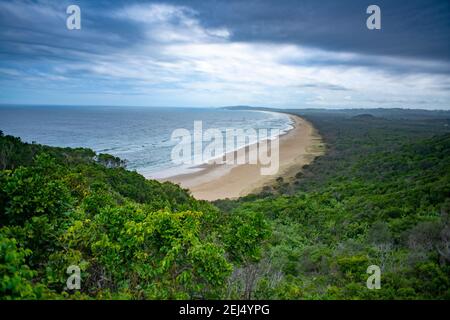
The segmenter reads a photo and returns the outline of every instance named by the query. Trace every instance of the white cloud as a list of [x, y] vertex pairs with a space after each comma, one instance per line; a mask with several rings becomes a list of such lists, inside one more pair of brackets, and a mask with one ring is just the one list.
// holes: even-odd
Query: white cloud
[[228, 39], [231, 34], [226, 28], [212, 29], [206, 29], [202, 27], [196, 17], [197, 13], [193, 10], [184, 6], [176, 6], [164, 4], [135, 4], [115, 11], [112, 15], [120, 19], [125, 19], [137, 22], [143, 25], [147, 31], [146, 33], [149, 39], [163, 43], [186, 42], [216, 41], [222, 39]]

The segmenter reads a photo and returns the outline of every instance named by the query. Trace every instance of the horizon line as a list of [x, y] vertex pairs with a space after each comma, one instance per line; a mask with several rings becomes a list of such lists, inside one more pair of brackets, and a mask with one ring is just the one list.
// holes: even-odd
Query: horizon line
[[428, 109], [409, 107], [339, 107], [335, 108], [325, 107], [278, 107], [274, 106], [270, 107], [261, 106], [241, 105], [217, 106], [165, 106], [143, 105], [117, 105], [95, 104], [30, 104], [26, 103], [22, 104], [18, 103], [0, 103], [0, 107], [102, 107], [135, 108], [165, 108], [196, 109], [222, 109], [239, 108], [260, 109], [293, 110], [328, 110], [332, 111], [347, 110], [406, 110], [429, 111], [439, 111], [450, 112], [450, 107], [447, 109], [436, 108], [432, 109]]

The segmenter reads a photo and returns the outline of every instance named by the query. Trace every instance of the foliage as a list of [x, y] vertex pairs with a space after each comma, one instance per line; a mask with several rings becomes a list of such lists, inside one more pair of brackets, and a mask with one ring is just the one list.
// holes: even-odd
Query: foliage
[[[63, 149], [23, 143], [19, 139], [8, 136], [0, 136], [0, 143], [13, 145], [13, 156], [4, 158], [7, 169], [0, 172], [0, 244], [1, 254], [0, 267], [2, 275], [0, 289], [2, 299], [36, 299], [41, 298], [64, 299], [84, 299], [88, 298], [109, 299], [169, 299], [214, 298], [220, 297], [233, 266], [226, 251], [226, 247], [218, 235], [218, 229], [230, 229], [225, 220], [219, 221], [219, 211], [209, 203], [195, 200], [184, 190], [173, 184], [148, 180], [134, 172], [126, 171], [122, 165], [110, 165], [115, 158], [102, 156], [96, 157], [91, 151], [83, 151], [84, 156], [80, 156], [80, 149]], [[67, 268], [72, 265], [79, 266], [81, 273], [81, 291], [71, 290], [66, 288]]]
[[[261, 212], [270, 224], [272, 235], [259, 264], [270, 262], [269, 272], [260, 272], [253, 286], [252, 297], [262, 299], [449, 299], [450, 259], [449, 250], [450, 228], [448, 214], [450, 209], [450, 138], [447, 114], [427, 112], [419, 113], [379, 110], [364, 110], [374, 115], [357, 116], [357, 111], [326, 111], [302, 110], [297, 113], [313, 123], [323, 137], [327, 147], [326, 153], [307, 166], [290, 181], [267, 188], [259, 194], [247, 196], [236, 201], [222, 200], [214, 203], [225, 212]], [[367, 267], [373, 264], [381, 267], [381, 290], [370, 290], [366, 288]]]

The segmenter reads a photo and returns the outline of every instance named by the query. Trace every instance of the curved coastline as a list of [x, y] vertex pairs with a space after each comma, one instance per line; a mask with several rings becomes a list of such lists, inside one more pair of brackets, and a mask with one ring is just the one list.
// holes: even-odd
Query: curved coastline
[[[321, 138], [311, 123], [296, 115], [288, 114], [293, 123], [293, 128], [279, 137], [279, 169], [276, 174], [266, 176], [260, 174], [261, 164], [217, 164], [212, 162], [196, 167], [200, 170], [190, 173], [172, 176], [164, 179], [160, 179], [160, 181], [169, 181], [178, 184], [182, 187], [188, 189], [195, 198], [205, 200], [211, 201], [228, 198], [233, 199], [261, 190], [265, 186], [274, 183], [279, 176], [288, 179], [294, 176], [303, 166], [312, 162], [315, 157], [323, 153], [322, 142]], [[253, 148], [257, 148], [258, 142], [253, 145], [247, 146], [247, 152]]]

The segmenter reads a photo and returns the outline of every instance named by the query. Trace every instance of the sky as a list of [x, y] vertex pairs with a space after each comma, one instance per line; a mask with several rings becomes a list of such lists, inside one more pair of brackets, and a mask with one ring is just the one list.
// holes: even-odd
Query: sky
[[[391, 108], [450, 109], [450, 1], [348, 0], [266, 0], [130, 1], [0, 0], [0, 104], [118, 105], [146, 106], [211, 107], [238, 105], [287, 108]], [[66, 8], [73, 3], [81, 8], [81, 30], [68, 30]], [[369, 30], [366, 25], [368, 5], [377, 4], [381, 10], [381, 30]]]

